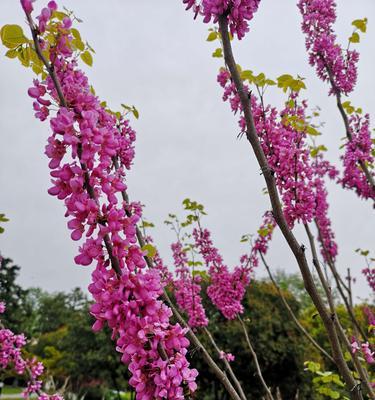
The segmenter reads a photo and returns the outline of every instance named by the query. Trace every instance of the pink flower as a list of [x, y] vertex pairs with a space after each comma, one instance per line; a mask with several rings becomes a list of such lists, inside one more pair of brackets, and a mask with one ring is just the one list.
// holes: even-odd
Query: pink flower
[[224, 351], [220, 351], [220, 359], [224, 359], [224, 358], [229, 362], [231, 362], [235, 360], [235, 356], [233, 354], [229, 353], [225, 353]]
[[[147, 270], [143, 251], [137, 243], [137, 224], [141, 218], [142, 208], [138, 202], [130, 203], [123, 201], [126, 184], [126, 171], [131, 167], [135, 153], [134, 144], [136, 136], [128, 121], [109, 112], [92, 92], [87, 77], [77, 66], [75, 56], [68, 45], [72, 39], [70, 18], [64, 18], [62, 22], [53, 22], [53, 33], [57, 40], [56, 45], [50, 48], [50, 57], [67, 106], [59, 106], [57, 113], [50, 107], [52, 103], [61, 103], [52, 78], [48, 77], [42, 82], [34, 81], [34, 86], [27, 91], [35, 101], [33, 106], [38, 119], [45, 120], [51, 112], [50, 124], [51, 132], [45, 152], [48, 158], [52, 185], [48, 192], [64, 202], [68, 226], [73, 241], [81, 241], [75, 260], [76, 264], [86, 266], [95, 265], [89, 289], [95, 302], [90, 311], [96, 320], [92, 329], [96, 331], [108, 326], [112, 331], [112, 337], [123, 362], [127, 364], [132, 376], [129, 383], [137, 390], [137, 399], [184, 398], [184, 384], [194, 391], [197, 371], [191, 368], [186, 356], [189, 342], [186, 338], [186, 330], [179, 325], [171, 322], [172, 310], [161, 301], [164, 286], [163, 265], [159, 257], [158, 268]], [[55, 2], [49, 2], [38, 17], [40, 33], [50, 34], [50, 20], [57, 7]], [[26, 395], [40, 389], [42, 382], [35, 380], [26, 389]], [[35, 376], [41, 373], [41, 367], [34, 364], [33, 369]], [[43, 394], [40, 399], [59, 400], [59, 397], [47, 397]], [[119, 161], [119, 168], [114, 168], [114, 157]], [[114, 259], [118, 263], [116, 270], [107, 268], [114, 265]]]
[[197, 15], [203, 15], [203, 22], [209, 23], [212, 19], [215, 24], [221, 15], [226, 15], [229, 25], [232, 35], [237, 34], [238, 38], [242, 39], [249, 30], [249, 21], [252, 20], [254, 14], [257, 10], [260, 2], [260, 0], [202, 0], [201, 2], [196, 0], [183, 0], [183, 3], [187, 5], [186, 9], [192, 8], [196, 18]]
[[207, 326], [208, 324], [208, 319], [204, 310], [200, 293], [201, 291], [200, 280], [199, 276], [192, 277], [188, 265], [188, 259], [181, 242], [178, 242], [171, 245], [176, 273], [177, 277], [173, 283], [174, 285], [174, 292], [177, 303], [180, 309], [186, 312], [189, 316], [188, 325], [193, 328]]
[[24, 9], [25, 13], [30, 14], [33, 10], [33, 8], [32, 3], [36, 0], [21, 0], [21, 4], [23, 9]]
[[300, 0], [298, 4], [303, 19], [302, 26], [302, 30], [306, 36], [306, 47], [309, 52], [309, 61], [311, 65], [316, 67], [317, 75], [324, 81], [329, 81], [331, 85], [331, 89], [330, 93], [342, 93], [347, 94], [351, 92], [356, 84], [357, 76], [357, 65], [359, 58], [359, 54], [355, 51], [344, 49], [336, 43], [336, 37], [332, 27], [336, 19], [336, 5], [334, 0]]
[[206, 229], [193, 229], [193, 235], [195, 244], [207, 266], [211, 282], [207, 290], [207, 294], [212, 302], [221, 312], [226, 319], [234, 319], [238, 314], [243, 313], [244, 309], [242, 303], [243, 298], [250, 280], [249, 274], [250, 270], [249, 266], [238, 267], [232, 272], [229, 271], [227, 266], [223, 264], [222, 258], [217, 249], [213, 245], [210, 232]]
[[[375, 199], [375, 191], [369, 184], [365, 174], [359, 163], [372, 165], [374, 161], [373, 153], [373, 144], [371, 138], [369, 115], [360, 116], [359, 114], [355, 113], [349, 117], [350, 128], [352, 139], [347, 141], [345, 145], [345, 155], [342, 157], [344, 165], [344, 172], [343, 176], [340, 180], [344, 188], [354, 189], [359, 197], [366, 199], [368, 198]], [[370, 168], [370, 174], [373, 174]]]

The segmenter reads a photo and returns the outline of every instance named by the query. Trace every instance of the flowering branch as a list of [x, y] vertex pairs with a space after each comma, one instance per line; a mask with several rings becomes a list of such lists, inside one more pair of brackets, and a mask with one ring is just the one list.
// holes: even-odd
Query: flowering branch
[[[326, 66], [327, 72], [329, 76], [329, 80], [331, 84], [333, 90], [335, 94], [338, 109], [343, 120], [345, 128], [345, 132], [348, 140], [353, 143], [353, 137], [351, 131], [349, 120], [348, 116], [343, 106], [340, 89], [339, 91], [335, 84], [333, 74], [331, 69], [327, 64]], [[358, 162], [365, 175], [372, 192], [372, 196], [375, 202], [375, 182], [373, 174], [369, 170], [365, 162], [361, 159], [359, 159]]]
[[[273, 172], [270, 168], [263, 150], [260, 144], [255, 127], [251, 109], [250, 98], [252, 96], [245, 92], [243, 84], [238, 72], [236, 63], [234, 59], [228, 32], [228, 23], [226, 17], [223, 15], [219, 17], [219, 28], [223, 42], [224, 58], [239, 96], [243, 111], [246, 125], [246, 136], [252, 147], [266, 182], [274, 217], [295, 257], [298, 264], [304, 281], [305, 287], [318, 311], [322, 319], [330, 341], [333, 353], [333, 357], [338, 368], [344, 379], [349, 390], [357, 385], [345, 361], [341, 347], [334, 324], [330, 315], [327, 311], [323, 301], [317, 290], [314, 282], [306, 259], [304, 246], [299, 245], [294, 235], [289, 228], [282, 210]], [[352, 392], [352, 398], [358, 400], [362, 399], [361, 392]]]

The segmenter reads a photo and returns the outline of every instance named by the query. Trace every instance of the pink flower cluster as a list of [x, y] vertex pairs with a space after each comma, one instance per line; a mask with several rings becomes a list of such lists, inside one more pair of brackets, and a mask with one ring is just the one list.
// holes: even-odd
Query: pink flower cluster
[[[370, 331], [373, 332], [375, 329], [375, 315], [369, 307], [365, 307], [364, 306], [363, 311], [366, 316], [368, 321], [368, 325], [372, 327]], [[375, 274], [375, 271], [374, 272]]]
[[244, 309], [242, 303], [243, 298], [250, 280], [249, 274], [250, 270], [246, 264], [235, 268], [233, 272], [229, 271], [227, 266], [223, 264], [223, 260], [217, 249], [213, 245], [210, 232], [206, 229], [193, 229], [193, 236], [195, 241], [195, 245], [199, 251], [207, 266], [211, 282], [207, 290], [207, 294], [212, 302], [221, 312], [226, 319], [234, 319], [238, 314], [243, 313]]
[[183, 3], [187, 5], [187, 9], [193, 8], [192, 9], [196, 16], [201, 14], [203, 17], [203, 22], [207, 23], [212, 20], [216, 23], [219, 17], [225, 15], [227, 18], [231, 34], [237, 34], [238, 38], [242, 39], [249, 30], [249, 24], [258, 8], [260, 0], [183, 0]]
[[[34, 394], [38, 394], [38, 400], [64, 400], [61, 396], [57, 394], [51, 395], [41, 392], [42, 382], [39, 378], [42, 374], [44, 370], [43, 364], [35, 359], [24, 359], [22, 355], [22, 349], [26, 343], [26, 337], [22, 334], [14, 334], [11, 330], [4, 328], [0, 321], [0, 367], [4, 370], [9, 368], [20, 375], [25, 374], [26, 370], [28, 373], [28, 380], [26, 389], [22, 392], [25, 399]], [[0, 301], [0, 314], [5, 313], [5, 303]]]
[[187, 348], [190, 342], [185, 338], [186, 330], [177, 325], [171, 325], [170, 320], [173, 312], [159, 298], [162, 293], [162, 287], [159, 273], [156, 269], [137, 274], [124, 270], [120, 280], [113, 270], [109, 270], [102, 266], [96, 268], [93, 274], [93, 282], [89, 288], [95, 300], [91, 308], [91, 312], [97, 320], [93, 328], [99, 331], [106, 323], [113, 331], [112, 337], [117, 339], [117, 351], [122, 352], [122, 361], [128, 365], [132, 376], [129, 382], [136, 390], [138, 399], [146, 400], [167, 398], [172, 399], [184, 399], [184, 385], [192, 392], [196, 389], [195, 379], [198, 371], [189, 368], [189, 364], [186, 358]]
[[263, 216], [263, 221], [258, 231], [258, 235], [252, 247], [250, 258], [252, 267], [257, 267], [259, 264], [258, 252], [259, 252], [265, 255], [267, 253], [269, 242], [271, 241], [274, 229], [276, 226], [275, 220], [271, 211], [267, 211]]
[[[76, 263], [85, 266], [95, 262], [96, 266], [89, 289], [96, 301], [90, 310], [97, 320], [92, 329], [99, 330], [106, 324], [113, 330], [112, 339], [117, 341], [117, 350], [122, 353], [122, 361], [128, 365], [132, 375], [130, 382], [137, 392], [137, 399], [144, 400], [169, 398], [184, 399], [184, 390], [195, 391], [197, 371], [190, 368], [186, 357], [189, 341], [185, 338], [186, 330], [179, 325], [170, 324], [172, 312], [160, 299], [163, 289], [159, 270], [146, 271], [145, 254], [137, 243], [136, 226], [141, 217], [141, 206], [137, 203], [120, 202], [118, 198], [127, 187], [124, 183], [125, 170], [130, 168], [134, 155], [135, 133], [123, 117], [119, 120], [104, 108], [97, 97], [91, 92], [87, 77], [79, 70], [70, 46], [72, 38], [69, 21], [53, 22], [58, 42], [50, 51], [49, 59], [57, 76], [66, 105], [60, 105], [58, 111], [50, 120], [52, 132], [46, 147], [46, 154], [49, 159], [53, 186], [49, 190], [50, 194], [64, 201], [71, 237], [74, 241], [84, 240], [75, 259]], [[47, 94], [59, 104], [61, 100], [55, 84], [50, 76], [43, 82], [34, 81], [34, 87], [29, 89], [30, 96], [38, 100], [34, 103], [37, 118], [44, 120], [50, 114], [49, 103], [42, 97]], [[48, 33], [51, 14], [44, 9], [38, 19], [44, 23], [43, 29]], [[41, 47], [47, 47], [42, 35], [39, 40]], [[115, 168], [114, 158], [120, 162], [119, 168]], [[38, 108], [41, 103], [47, 109], [42, 111]], [[48, 9], [55, 5], [49, 3]]]
[[192, 276], [188, 266], [188, 259], [185, 251], [184, 251], [182, 243], [178, 241], [178, 242], [172, 244], [171, 246], [176, 274], [176, 278], [173, 283], [174, 287], [174, 294], [178, 305], [180, 309], [187, 313], [189, 317], [188, 325], [193, 328], [208, 326], [208, 320], [202, 303], [202, 299], [200, 294], [201, 290], [201, 277], [198, 275]]
[[[302, 101], [299, 106], [298, 101], [298, 93], [292, 93], [286, 106], [280, 113], [269, 105], [264, 107], [254, 96], [250, 97], [255, 126], [270, 167], [274, 173], [277, 186], [283, 202], [285, 217], [290, 227], [294, 226], [295, 222], [310, 222], [314, 216], [315, 200], [311, 183], [313, 176], [313, 172], [308, 148], [306, 144], [306, 132], [300, 127], [305, 118], [306, 101]], [[233, 113], [241, 112], [239, 123], [242, 131], [246, 130], [245, 122], [242, 113], [242, 107], [234, 84], [230, 78], [230, 73], [223, 68], [219, 74], [217, 80], [224, 89], [223, 101], [229, 101]], [[245, 85], [245, 90], [249, 89]]]
[[[315, 218], [321, 231], [321, 240], [333, 260], [337, 254], [337, 246], [335, 242], [328, 213], [327, 193], [323, 177], [327, 176], [334, 180], [339, 172], [319, 155], [314, 161], [310, 155], [310, 150], [306, 142], [306, 133], [303, 127], [307, 105], [306, 101], [298, 102], [298, 93], [292, 92], [285, 107], [280, 113], [269, 105], [264, 106], [252, 95], [251, 103], [255, 126], [270, 167], [275, 175], [275, 179], [283, 204], [283, 211], [288, 224], [292, 228], [296, 222], [309, 223]], [[223, 68], [219, 74], [217, 80], [224, 89], [223, 101], [229, 101], [233, 113], [240, 113], [239, 124], [243, 132], [246, 130], [245, 120], [242, 114], [242, 107], [234, 84], [230, 78], [230, 73]], [[268, 243], [271, 239], [273, 226], [277, 226], [271, 214], [266, 213], [264, 222], [260, 229], [261, 233], [269, 224], [272, 229], [263, 236], [257, 237], [251, 257], [253, 266], [258, 266], [257, 251], [266, 252]], [[322, 253], [325, 258], [326, 253], [322, 247]], [[245, 85], [245, 90], [249, 89]]]
[[361, 351], [365, 359], [368, 364], [372, 364], [375, 363], [374, 353], [371, 349], [370, 343], [366, 342], [361, 344], [354, 338], [352, 338], [352, 340], [351, 345], [353, 354], [357, 353], [357, 352]]
[[302, 29], [306, 36], [306, 47], [309, 52], [309, 61], [311, 65], [316, 67], [317, 75], [324, 81], [330, 81], [332, 86], [331, 93], [342, 93], [347, 94], [351, 92], [356, 84], [357, 76], [357, 63], [359, 59], [359, 53], [353, 50], [344, 49], [336, 43], [336, 35], [334, 34], [332, 26], [336, 19], [336, 5], [334, 0], [300, 0], [298, 6], [303, 18]]
[[225, 353], [224, 351], [220, 351], [220, 359], [225, 359], [229, 362], [231, 362], [235, 360], [235, 356], [233, 354], [229, 353]]
[[[355, 113], [349, 117], [349, 121], [352, 139], [347, 141], [345, 147], [345, 153], [343, 157], [344, 171], [343, 176], [340, 181], [345, 188], [354, 189], [359, 197], [375, 199], [375, 189], [370, 186], [367, 180], [366, 176], [359, 163], [360, 162], [371, 166], [374, 162], [374, 157], [372, 156], [373, 144], [371, 138], [369, 115], [360, 116], [359, 114]], [[370, 168], [368, 173], [373, 174]]]
[[370, 288], [375, 292], [375, 268], [367, 267], [362, 270], [362, 272], [365, 277]]
[[21, 0], [21, 3], [22, 7], [26, 13], [30, 14], [33, 10], [33, 6], [32, 3], [36, 0]]
[[315, 199], [316, 203], [315, 210], [315, 219], [319, 232], [318, 239], [321, 246], [321, 253], [325, 261], [334, 261], [338, 253], [338, 248], [333, 230], [332, 230], [330, 218], [328, 216], [328, 210], [327, 191], [325, 186], [324, 177], [327, 176], [331, 179], [335, 179], [337, 177], [338, 173], [337, 169], [332, 166], [328, 161], [324, 160], [322, 155], [320, 153], [316, 158], [313, 164], [314, 174], [313, 187], [315, 190]]

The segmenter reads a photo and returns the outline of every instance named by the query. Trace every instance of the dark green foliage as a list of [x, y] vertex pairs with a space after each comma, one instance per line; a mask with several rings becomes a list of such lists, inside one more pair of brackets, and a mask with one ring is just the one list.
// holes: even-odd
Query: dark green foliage
[[0, 300], [5, 302], [7, 307], [5, 312], [2, 316], [2, 319], [6, 326], [13, 330], [18, 331], [24, 326], [24, 322], [27, 318], [27, 316], [31, 311], [27, 304], [26, 298], [28, 291], [24, 289], [16, 282], [20, 269], [17, 265], [14, 265], [12, 260], [8, 258], [4, 258], [0, 257], [1, 261], [0, 274]]
[[[264, 378], [274, 392], [279, 388], [282, 394], [283, 399], [293, 399], [298, 389], [300, 398], [309, 399], [311, 381], [311, 377], [304, 371], [303, 363], [307, 357], [313, 357], [314, 351], [310, 351], [310, 346], [300, 334], [285, 309], [272, 283], [260, 281], [251, 283], [244, 302], [245, 312], [242, 317], [246, 323], [252, 344], [257, 354]], [[222, 350], [233, 354], [237, 358], [232, 363], [232, 367], [242, 384], [249, 399], [261, 399], [264, 393], [255, 369], [255, 365], [247, 346], [244, 335], [239, 321], [227, 321], [206, 300], [206, 307], [211, 318], [209, 328]], [[200, 371], [199, 382], [200, 391], [197, 395], [199, 399], [227, 399], [226, 395], [221, 386], [216, 383], [214, 377], [207, 369], [197, 354], [192, 352], [192, 364]], [[292, 295], [286, 292], [285, 294], [293, 310], [298, 313], [298, 303]], [[209, 340], [201, 333], [200, 339], [210, 348]]]

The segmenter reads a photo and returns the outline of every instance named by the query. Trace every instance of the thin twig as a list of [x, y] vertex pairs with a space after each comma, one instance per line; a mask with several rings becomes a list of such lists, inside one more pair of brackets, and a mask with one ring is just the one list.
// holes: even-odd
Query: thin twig
[[242, 328], [251, 354], [255, 364], [257, 372], [257, 374], [266, 393], [268, 400], [274, 400], [272, 393], [270, 389], [266, 383], [262, 374], [262, 373], [256, 353], [251, 343], [250, 338], [248, 334], [247, 329], [244, 322], [240, 316], [241, 315], [238, 315], [238, 319], [240, 323]]
[[336, 283], [337, 288], [344, 303], [348, 313], [353, 325], [353, 328], [359, 332], [364, 340], [367, 341], [367, 336], [364, 330], [359, 323], [356, 318], [354, 312], [353, 307], [344, 292], [344, 288], [347, 291], [349, 296], [351, 296], [351, 291], [345, 283], [338, 272], [334, 261], [330, 255], [322, 237], [320, 228], [318, 223], [315, 219], [315, 224], [318, 231], [319, 239], [322, 246], [327, 263], [331, 271]]
[[[243, 400], [246, 400], [246, 397], [242, 387], [235, 374], [229, 362], [226, 358], [225, 355], [222, 359], [226, 368], [234, 383], [239, 394]], [[203, 329], [219, 356], [220, 358], [221, 354], [221, 351], [213, 337], [210, 331], [205, 327]]]
[[307, 331], [302, 325], [297, 318], [288, 303], [281, 289], [275, 280], [271, 272], [270, 268], [261, 252], [259, 252], [262, 261], [267, 271], [271, 281], [275, 287], [284, 305], [295, 324], [302, 334], [305, 335], [312, 345], [334, 364], [335, 362], [331, 355], [326, 352], [315, 340]]

